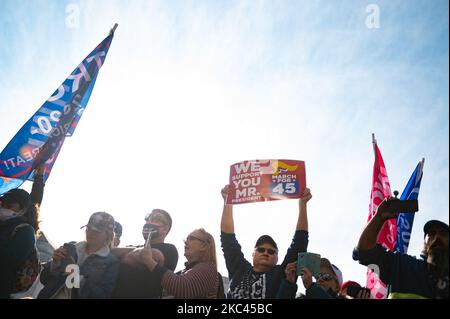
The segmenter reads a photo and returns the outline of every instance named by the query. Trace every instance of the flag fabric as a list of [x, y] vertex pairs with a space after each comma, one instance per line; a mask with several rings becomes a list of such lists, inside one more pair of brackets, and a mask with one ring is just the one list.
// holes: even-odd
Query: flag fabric
[[[395, 251], [405, 254], [407, 253], [411, 234], [414, 220], [415, 213], [400, 213], [397, 219], [397, 238], [396, 242]], [[404, 190], [399, 200], [409, 200], [418, 199], [419, 192], [423, 173], [424, 158], [417, 165]]]
[[17, 133], [0, 154], [0, 194], [19, 186], [26, 180], [33, 180], [33, 171], [38, 164], [45, 162], [45, 171], [44, 180], [47, 180], [53, 166], [66, 137], [72, 135], [88, 102], [99, 71], [104, 62], [114, 35], [115, 25], [108, 36], [86, 57]]
[[[375, 157], [373, 171], [372, 186], [369, 209], [368, 222], [373, 218], [376, 213], [378, 207], [384, 199], [391, 196], [391, 190], [386, 167], [374, 136], [373, 134], [373, 141]], [[395, 220], [391, 219], [385, 222], [377, 238], [377, 243], [392, 251], [394, 250], [397, 231], [397, 225]], [[369, 267], [367, 274], [367, 278], [366, 287], [371, 290], [371, 298], [380, 299], [386, 298], [388, 293], [386, 285], [380, 280], [377, 273], [374, 269]]]
[[24, 180], [5, 177], [0, 176], [0, 195], [6, 193], [7, 191], [11, 189], [17, 188], [24, 182], [22, 181]]

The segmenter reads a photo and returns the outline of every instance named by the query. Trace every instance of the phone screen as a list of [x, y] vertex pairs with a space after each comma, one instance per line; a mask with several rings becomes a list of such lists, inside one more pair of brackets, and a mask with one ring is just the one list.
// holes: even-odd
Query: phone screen
[[352, 296], [350, 297], [356, 298], [357, 294], [363, 289], [361, 287], [353, 286], [351, 285], [347, 287], [347, 295]]
[[388, 201], [388, 206], [387, 211], [394, 212], [409, 213], [413, 213], [418, 211], [418, 203], [417, 199], [415, 200], [394, 200]]
[[369, 293], [370, 295], [370, 290], [368, 288], [353, 286], [351, 285], [347, 287], [347, 295], [353, 297], [353, 298], [357, 298], [359, 293], [363, 290]]
[[321, 256], [320, 254], [310, 253], [308, 252], [298, 253], [297, 266], [297, 275], [301, 275], [301, 268], [304, 267], [308, 268], [314, 277], [318, 277], [318, 275], [320, 271], [320, 264]]

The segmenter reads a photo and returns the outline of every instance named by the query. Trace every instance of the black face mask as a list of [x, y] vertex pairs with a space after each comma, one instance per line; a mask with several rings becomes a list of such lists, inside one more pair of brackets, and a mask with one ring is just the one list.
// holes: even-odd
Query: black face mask
[[153, 232], [152, 237], [153, 238], [158, 237], [159, 235], [158, 228], [153, 225], [149, 224], [144, 224], [142, 232], [142, 234], [144, 238], [144, 240], [147, 240], [148, 236], [151, 233], [149, 232]]

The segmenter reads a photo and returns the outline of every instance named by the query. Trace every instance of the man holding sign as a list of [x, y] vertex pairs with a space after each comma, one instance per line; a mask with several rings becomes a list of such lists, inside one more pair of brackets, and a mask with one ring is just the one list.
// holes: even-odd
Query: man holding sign
[[301, 195], [299, 202], [299, 214], [293, 240], [281, 265], [277, 265], [278, 259], [278, 248], [276, 243], [269, 235], [263, 235], [257, 240], [253, 254], [253, 265], [245, 259], [240, 246], [236, 238], [234, 231], [233, 208], [230, 197], [233, 190], [230, 185], [226, 185], [222, 190], [222, 196], [224, 199], [224, 205], [221, 223], [221, 241], [230, 281], [230, 288], [227, 294], [227, 298], [232, 299], [266, 299], [275, 298], [282, 279], [285, 275], [284, 270], [287, 264], [297, 260], [298, 252], [306, 252], [308, 243], [307, 203], [312, 197], [309, 189], [305, 188]]

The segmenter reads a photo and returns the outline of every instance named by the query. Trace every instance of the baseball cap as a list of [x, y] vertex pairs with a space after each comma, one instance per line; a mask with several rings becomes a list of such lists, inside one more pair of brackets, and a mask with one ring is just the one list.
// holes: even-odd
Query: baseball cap
[[30, 194], [26, 191], [22, 189], [11, 189], [0, 197], [0, 201], [7, 203], [18, 203], [22, 209], [24, 208], [28, 208], [31, 202]]
[[321, 261], [320, 266], [322, 266], [330, 268], [333, 272], [338, 280], [339, 286], [341, 286], [343, 282], [343, 278], [342, 273], [339, 269], [338, 267], [333, 264], [326, 258], [321, 258]]
[[263, 235], [259, 237], [255, 244], [255, 247], [257, 247], [265, 243], [269, 243], [271, 245], [276, 249], [278, 250], [277, 244], [276, 243], [271, 236], [267, 235]]
[[86, 227], [88, 227], [94, 230], [101, 232], [105, 231], [108, 232], [113, 232], [114, 230], [114, 217], [109, 214], [105, 212], [96, 212], [91, 215], [88, 224], [81, 227], [81, 228]]
[[438, 226], [442, 228], [447, 232], [449, 232], [449, 225], [448, 225], [441, 221], [437, 220], [429, 220], [424, 226], [423, 230], [424, 232], [424, 238], [428, 233], [429, 231], [432, 226]]

